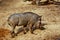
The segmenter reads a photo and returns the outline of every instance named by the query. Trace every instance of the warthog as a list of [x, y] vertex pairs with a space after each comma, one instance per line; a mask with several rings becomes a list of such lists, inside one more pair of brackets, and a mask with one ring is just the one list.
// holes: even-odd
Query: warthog
[[29, 27], [30, 32], [33, 33], [33, 28], [32, 30], [33, 25], [36, 25], [36, 27], [41, 28], [40, 24], [41, 26], [41, 16], [38, 15], [32, 12], [26, 12], [22, 13], [17, 13], [10, 15], [8, 19], [8, 24], [13, 28], [12, 35], [14, 32], [14, 30], [16, 26], [23, 26], [23, 28], [24, 32], [23, 30], [24, 34], [26, 33], [25, 28], [25, 27]]

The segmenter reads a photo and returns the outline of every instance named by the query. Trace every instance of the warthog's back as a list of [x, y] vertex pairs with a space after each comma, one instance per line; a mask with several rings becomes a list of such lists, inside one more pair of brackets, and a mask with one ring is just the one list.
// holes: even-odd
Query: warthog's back
[[8, 19], [8, 21], [12, 24], [17, 25], [15, 24], [22, 25], [23, 25], [30, 21], [33, 23], [37, 21], [40, 16], [32, 12], [23, 12], [25, 13], [20, 13], [12, 14]]

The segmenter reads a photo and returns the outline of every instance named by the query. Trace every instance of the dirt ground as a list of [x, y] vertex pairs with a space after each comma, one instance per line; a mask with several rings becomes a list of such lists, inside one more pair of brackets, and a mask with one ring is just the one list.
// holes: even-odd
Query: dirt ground
[[[26, 34], [22, 34], [24, 33], [17, 34], [19, 35], [14, 38], [9, 38], [6, 40], [60, 40], [60, 5], [56, 5], [52, 4], [40, 6], [34, 5], [29, 4], [32, 2], [22, 2], [22, 0], [13, 0], [7, 1], [8, 0], [4, 1], [0, 4], [0, 27], [3, 28], [10, 30], [12, 30], [12, 28], [7, 24], [7, 20], [10, 15], [16, 13], [30, 12], [33, 12], [39, 15], [42, 15], [42, 23], [48, 24], [43, 26], [47, 29], [43, 30], [38, 30], [38, 29], [33, 32], [36, 33], [34, 34], [32, 34], [29, 32]], [[34, 35], [36, 34], [37, 34], [38, 35]]]

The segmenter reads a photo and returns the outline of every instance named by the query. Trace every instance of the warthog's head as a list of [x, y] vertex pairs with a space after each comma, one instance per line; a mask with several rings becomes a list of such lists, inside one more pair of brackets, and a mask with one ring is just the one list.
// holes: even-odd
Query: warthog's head
[[43, 25], [41, 21], [43, 20], [41, 20], [42, 16], [40, 16], [37, 21], [33, 26], [33, 29], [42, 29], [40, 30], [46, 29], [41, 25]]

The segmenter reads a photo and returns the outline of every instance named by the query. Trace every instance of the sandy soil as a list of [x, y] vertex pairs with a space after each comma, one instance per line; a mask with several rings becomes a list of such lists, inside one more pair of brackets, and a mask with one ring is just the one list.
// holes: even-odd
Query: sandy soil
[[[14, 0], [10, 1], [12, 0], [9, 1], [5, 0], [7, 1], [3, 1], [0, 5], [0, 27], [3, 28], [10, 30], [13, 29], [7, 24], [7, 20], [10, 15], [16, 13], [30, 12], [33, 12], [39, 15], [42, 15], [42, 23], [44, 23], [48, 24], [43, 26], [47, 29], [43, 30], [40, 30], [38, 29], [33, 32], [36, 33], [34, 34], [32, 34], [29, 32], [26, 34], [22, 34], [24, 33], [17, 34], [19, 35], [14, 38], [9, 38], [6, 40], [58, 40], [59, 39], [60, 40], [60, 5], [56, 5], [52, 4], [41, 6], [33, 5], [29, 4], [32, 2], [22, 2], [22, 0]], [[37, 34], [38, 35], [34, 35], [36, 34]], [[9, 35], [10, 35], [10, 34], [9, 33]]]

